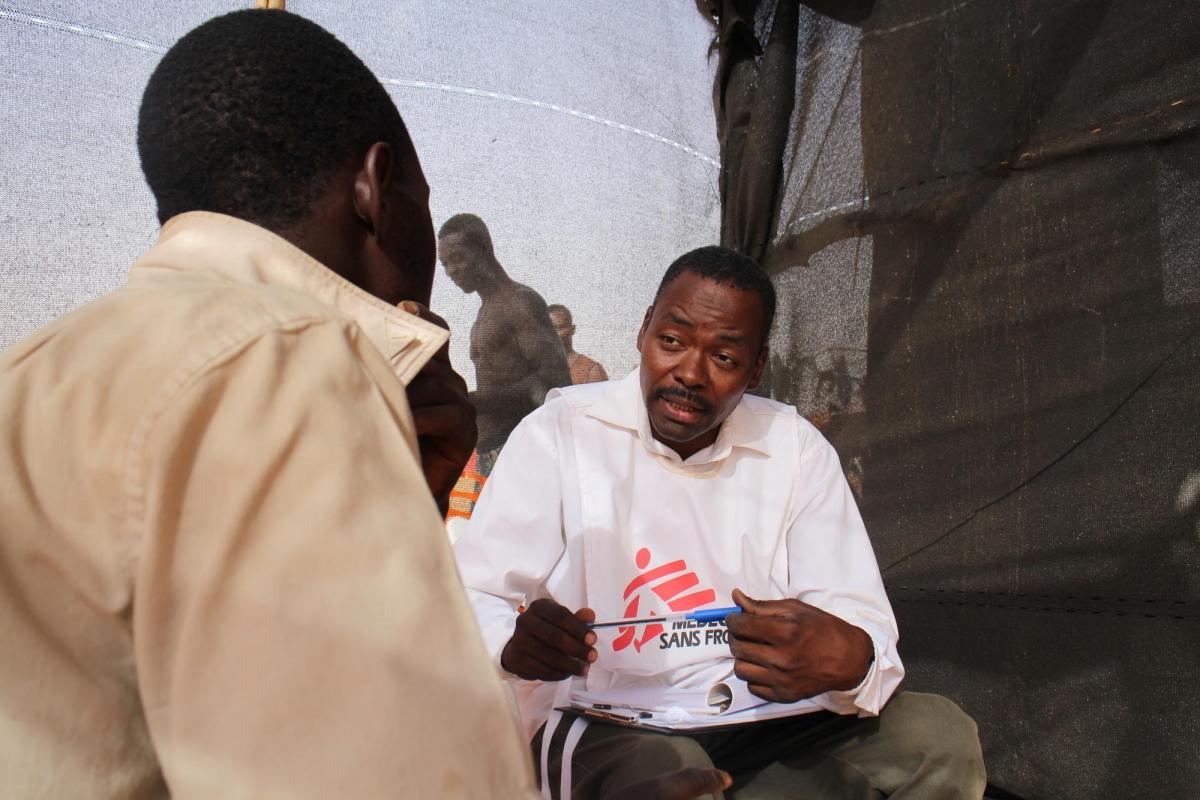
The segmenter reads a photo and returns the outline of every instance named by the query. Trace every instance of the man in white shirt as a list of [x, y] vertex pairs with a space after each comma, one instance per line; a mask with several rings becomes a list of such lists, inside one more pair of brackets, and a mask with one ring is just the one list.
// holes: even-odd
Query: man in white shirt
[[[513, 679], [544, 790], [555, 796], [600, 797], [668, 768], [716, 765], [732, 774], [736, 796], [979, 797], [986, 781], [974, 722], [944, 697], [906, 693], [892, 697], [903, 676], [894, 621], [868, 538], [833, 449], [792, 407], [744, 393], [758, 384], [776, 300], [770, 282], [752, 260], [715, 246], [685, 254], [668, 269], [637, 337], [641, 369], [622, 380], [557, 390], [513, 432], [477, 505], [469, 530], [455, 547], [459, 567], [489, 649], [500, 667]], [[735, 605], [742, 609], [717, 623], [655, 622], [591, 628], [588, 623], [660, 616]], [[624, 727], [556, 709], [567, 705], [637, 718]], [[649, 725], [696, 726], [702, 721], [730, 726], [668, 736]]]

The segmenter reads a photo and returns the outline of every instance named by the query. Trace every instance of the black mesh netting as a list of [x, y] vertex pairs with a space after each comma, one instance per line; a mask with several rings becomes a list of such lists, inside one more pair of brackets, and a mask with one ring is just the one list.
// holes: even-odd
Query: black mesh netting
[[1194, 703], [1200, 671], [1200, 388], [1200, 137], [1200, 3], [1177, 1], [901, 0], [793, 5], [728, 1], [697, 4], [721, 12], [717, 102], [722, 144], [723, 239], [763, 259], [777, 279], [782, 305], [766, 391], [799, 405], [836, 445], [861, 502], [901, 627], [910, 687], [947, 693], [978, 719], [993, 785], [1028, 798], [1185, 797], [1200, 783]]

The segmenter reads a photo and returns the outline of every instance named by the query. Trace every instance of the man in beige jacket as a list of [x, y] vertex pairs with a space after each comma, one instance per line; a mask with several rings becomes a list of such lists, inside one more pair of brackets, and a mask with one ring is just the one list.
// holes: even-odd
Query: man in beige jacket
[[[449, 367], [444, 323], [428, 310], [436, 247], [424, 175], [402, 120], [384, 89], [354, 54], [319, 26], [281, 11], [243, 11], [212, 20], [183, 37], [162, 59], [145, 92], [138, 125], [138, 150], [164, 226], [158, 243], [133, 265], [126, 285], [40, 330], [0, 355], [0, 785], [5, 798], [240, 798], [343, 797], [514, 798], [532, 796], [531, 765], [510, 704], [461, 589], [441, 520], [451, 488], [475, 444], [474, 417], [463, 380]], [[728, 785], [728, 775], [684, 770], [629, 789], [631, 797], [691, 796]]]
[[383, 87], [347, 48], [318, 26], [283, 11], [246, 11], [215, 19], [187, 35], [164, 57], [147, 87], [139, 121], [139, 152], [164, 225], [159, 242], [132, 266], [127, 284], [33, 334], [0, 356], [0, 783], [4, 797], [521, 797], [532, 793], [527, 751], [457, 580], [438, 508], [474, 445], [473, 412], [444, 352], [447, 331], [394, 305], [430, 299], [435, 247], [424, 176], [400, 117]]

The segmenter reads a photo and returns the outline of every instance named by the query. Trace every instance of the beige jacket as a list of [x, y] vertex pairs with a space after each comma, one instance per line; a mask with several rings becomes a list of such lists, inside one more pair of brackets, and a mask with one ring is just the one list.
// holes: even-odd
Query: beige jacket
[[127, 285], [40, 330], [0, 355], [0, 781], [4, 797], [93, 798], [520, 797], [532, 790], [531, 766], [502, 684], [484, 648], [459, 582], [443, 526], [421, 473], [404, 385], [447, 338], [445, 332], [357, 289], [279, 237], [248, 223], [214, 214], [192, 213], [168, 221], [158, 244], [132, 267]]

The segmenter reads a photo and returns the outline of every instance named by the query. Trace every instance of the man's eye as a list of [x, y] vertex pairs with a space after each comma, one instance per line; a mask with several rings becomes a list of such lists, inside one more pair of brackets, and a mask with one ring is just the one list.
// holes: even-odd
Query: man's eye
[[723, 365], [730, 366], [737, 366], [737, 361], [727, 354], [719, 353], [715, 356]]
[[672, 346], [679, 344], [679, 340], [673, 336], [667, 335], [663, 335], [659, 338], [664, 344]]

